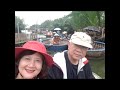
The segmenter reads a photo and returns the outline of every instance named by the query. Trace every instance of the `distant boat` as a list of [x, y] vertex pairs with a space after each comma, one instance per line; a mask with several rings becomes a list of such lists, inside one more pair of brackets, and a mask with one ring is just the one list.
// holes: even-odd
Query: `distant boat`
[[68, 49], [68, 45], [67, 44], [65, 45], [51, 45], [45, 44], [46, 49], [49, 51], [57, 52], [61, 52]]
[[62, 40], [61, 39], [60, 44], [56, 45], [50, 43], [50, 40], [51, 38], [47, 39], [42, 41], [42, 42], [45, 46], [48, 51], [57, 52], [61, 52], [68, 49], [68, 45], [67, 44], [68, 40]]
[[94, 41], [93, 44], [93, 48], [92, 49], [88, 49], [87, 56], [90, 57], [99, 57], [105, 55], [105, 43], [104, 42]]

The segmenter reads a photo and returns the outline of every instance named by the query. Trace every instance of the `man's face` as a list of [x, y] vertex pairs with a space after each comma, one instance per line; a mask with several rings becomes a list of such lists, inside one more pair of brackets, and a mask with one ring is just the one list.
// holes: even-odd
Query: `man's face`
[[86, 56], [86, 55], [88, 48], [83, 46], [74, 44], [71, 42], [69, 42], [68, 47], [68, 52], [70, 57], [75, 60], [78, 60]]

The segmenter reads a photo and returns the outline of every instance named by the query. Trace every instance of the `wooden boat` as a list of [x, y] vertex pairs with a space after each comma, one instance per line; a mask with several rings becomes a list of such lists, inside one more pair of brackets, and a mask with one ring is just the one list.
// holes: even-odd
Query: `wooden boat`
[[104, 79], [95, 73], [93, 72], [92, 72], [92, 73], [96, 80], [97, 79]]
[[[87, 55], [85, 56], [90, 57], [99, 57], [105, 55], [105, 43], [104, 42], [94, 41], [93, 44], [93, 48], [92, 49], [88, 49]], [[50, 37], [49, 39], [45, 39], [42, 41], [44, 44], [47, 50], [53, 52], [61, 52], [68, 49], [68, 44], [67, 46], [68, 40], [61, 40], [59, 45], [56, 45], [50, 44]]]
[[93, 48], [88, 50], [87, 55], [85, 56], [92, 57], [98, 57], [106, 55], [105, 54], [105, 43], [97, 41], [94, 41], [93, 46]]
[[60, 44], [56, 45], [50, 43], [50, 40], [51, 38], [47, 39], [42, 41], [42, 42], [45, 46], [47, 50], [47, 51], [56, 52], [61, 52], [68, 49], [68, 44], [67, 46], [68, 40], [62, 40], [61, 39]]
[[47, 50], [50, 51], [57, 52], [61, 52], [68, 49], [68, 45], [67, 44], [65, 45], [51, 45], [45, 44]]

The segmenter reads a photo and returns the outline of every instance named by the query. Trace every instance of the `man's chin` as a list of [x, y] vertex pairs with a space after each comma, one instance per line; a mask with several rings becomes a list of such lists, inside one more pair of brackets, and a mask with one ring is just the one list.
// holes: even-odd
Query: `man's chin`
[[80, 59], [80, 57], [75, 57], [74, 60], [76, 60], [76, 61]]
[[78, 60], [84, 58], [81, 56], [76, 56], [75, 58]]

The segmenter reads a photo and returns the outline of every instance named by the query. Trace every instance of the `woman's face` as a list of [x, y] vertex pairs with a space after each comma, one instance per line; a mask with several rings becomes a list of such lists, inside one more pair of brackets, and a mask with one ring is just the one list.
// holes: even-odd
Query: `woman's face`
[[19, 72], [17, 78], [26, 79], [32, 79], [37, 76], [40, 72], [42, 68], [43, 60], [42, 59], [42, 55], [38, 53], [35, 53], [31, 55], [26, 55], [21, 58], [19, 64], [18, 68]]

